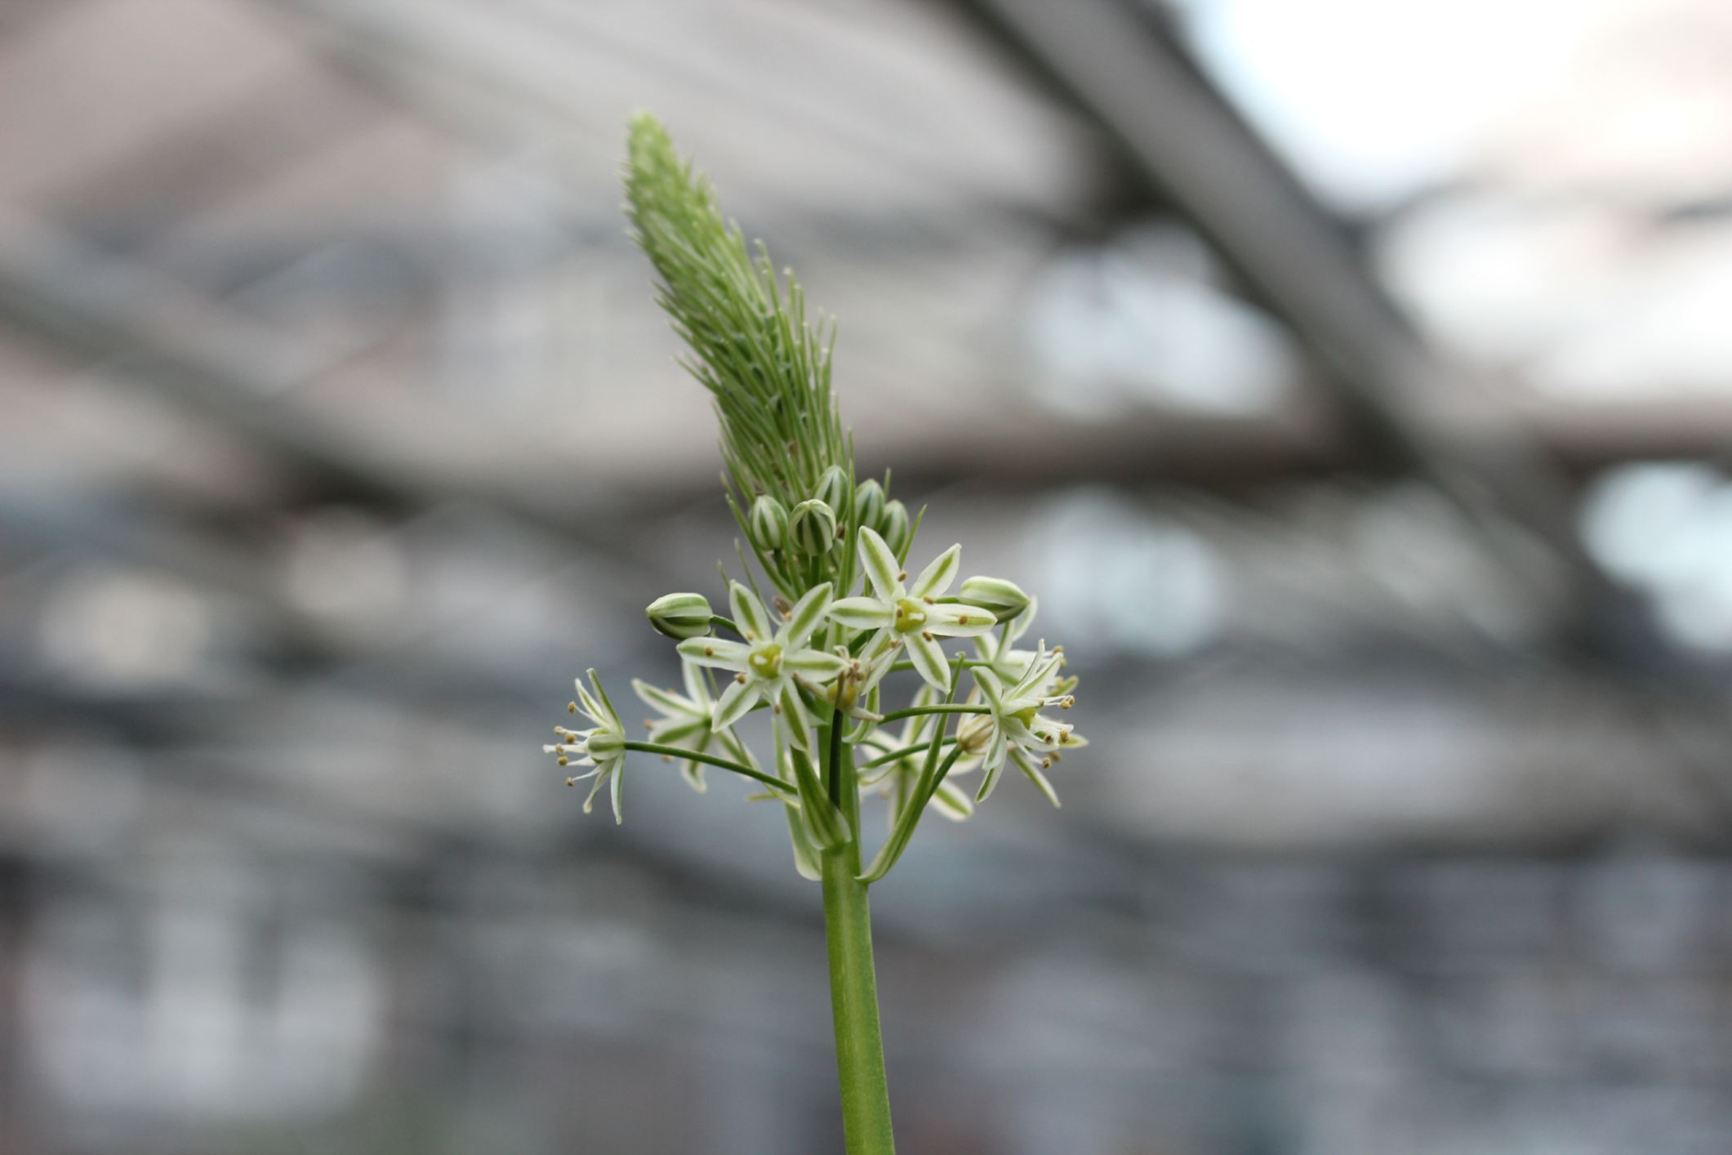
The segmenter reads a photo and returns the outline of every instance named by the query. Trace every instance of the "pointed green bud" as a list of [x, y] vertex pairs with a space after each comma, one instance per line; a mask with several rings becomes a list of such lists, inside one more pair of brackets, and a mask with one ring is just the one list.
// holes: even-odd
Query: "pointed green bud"
[[822, 500], [810, 499], [795, 506], [789, 517], [788, 540], [791, 546], [802, 555], [813, 557], [822, 556], [836, 545], [837, 521], [832, 507]]
[[1030, 600], [1029, 596], [1015, 584], [1006, 580], [988, 577], [977, 576], [965, 579], [958, 594], [963, 602], [991, 610], [1000, 621], [1015, 617], [1028, 607]]
[[898, 500], [890, 500], [885, 507], [877, 529], [889, 548], [899, 559], [904, 557], [910, 543], [910, 519], [906, 506]]
[[847, 501], [850, 487], [848, 475], [840, 466], [832, 465], [825, 470], [820, 479], [814, 498], [825, 503], [833, 511], [848, 509]]
[[787, 541], [789, 519], [786, 507], [772, 495], [762, 495], [756, 499], [750, 511], [747, 524], [747, 535], [755, 549], [762, 553], [768, 553], [781, 549]]
[[706, 598], [696, 593], [672, 593], [659, 598], [646, 607], [646, 616], [656, 630], [666, 636], [679, 640], [701, 637], [710, 633], [712, 612]]
[[869, 479], [856, 487], [854, 499], [855, 525], [869, 527], [876, 530], [883, 515], [885, 504], [885, 495], [882, 487], [876, 479]]

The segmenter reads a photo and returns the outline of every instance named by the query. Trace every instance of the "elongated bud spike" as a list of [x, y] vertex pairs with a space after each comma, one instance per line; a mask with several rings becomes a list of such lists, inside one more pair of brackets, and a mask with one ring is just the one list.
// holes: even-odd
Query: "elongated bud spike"
[[891, 500], [886, 504], [878, 527], [878, 531], [891, 551], [899, 558], [904, 557], [910, 542], [910, 519], [906, 506], [898, 500]]
[[881, 484], [876, 479], [869, 479], [856, 487], [854, 498], [855, 524], [877, 530], [885, 509], [885, 496]]
[[958, 594], [964, 602], [991, 610], [1000, 621], [1015, 617], [1026, 609], [1030, 603], [1030, 597], [1015, 584], [1006, 580], [988, 577], [977, 576], [965, 579]]
[[697, 593], [672, 593], [659, 598], [646, 607], [645, 613], [652, 626], [663, 635], [678, 640], [700, 637], [711, 633], [712, 610], [706, 598]]
[[832, 465], [825, 470], [820, 479], [814, 498], [825, 503], [834, 511], [848, 509], [849, 485], [848, 475], [840, 466]]
[[747, 533], [753, 547], [758, 551], [765, 554], [782, 549], [787, 542], [789, 515], [782, 503], [771, 495], [762, 495], [756, 499], [750, 511], [747, 523]]
[[793, 548], [803, 555], [813, 557], [823, 556], [836, 545], [837, 520], [833, 508], [823, 500], [811, 499], [798, 504], [790, 514], [788, 537]]

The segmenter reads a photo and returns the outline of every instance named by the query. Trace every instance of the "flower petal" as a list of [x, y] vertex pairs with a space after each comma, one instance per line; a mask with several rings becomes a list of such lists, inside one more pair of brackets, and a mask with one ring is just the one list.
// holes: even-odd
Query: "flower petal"
[[747, 671], [751, 647], [743, 643], [712, 637], [690, 639], [681, 642], [677, 648], [683, 658], [698, 665], [740, 672]]
[[999, 679], [990, 669], [975, 668], [972, 672], [975, 683], [985, 698], [997, 712], [1002, 712], [1004, 693], [1003, 687]]
[[779, 700], [781, 708], [780, 715], [786, 724], [789, 735], [794, 744], [804, 750], [811, 750], [813, 743], [812, 731], [807, 711], [789, 682], [784, 688]]
[[941, 690], [948, 690], [950, 686], [950, 670], [941, 647], [935, 640], [919, 633], [909, 633], [905, 638], [908, 654], [916, 669], [927, 682]]
[[697, 665], [688, 661], [682, 661], [682, 678], [689, 700], [695, 705], [706, 708], [712, 699], [707, 677]]
[[831, 619], [850, 629], [861, 630], [883, 628], [894, 619], [894, 610], [888, 605], [874, 598], [862, 597], [852, 597], [835, 601], [827, 608]]
[[[898, 747], [924, 742], [928, 736], [927, 732], [930, 726], [937, 724], [945, 720], [941, 716], [933, 714], [916, 714], [906, 720]], [[940, 699], [940, 691], [923, 681], [910, 704], [915, 707], [923, 707], [937, 704]]]
[[960, 560], [960, 544], [952, 546], [926, 567], [908, 589], [908, 595], [917, 598], [935, 598], [942, 595], [954, 580], [959, 570]]
[[682, 745], [695, 739], [707, 739], [711, 733], [711, 719], [707, 715], [682, 717], [664, 721], [651, 727], [648, 732], [648, 737], [651, 742], [670, 745]]
[[786, 653], [783, 658], [783, 667], [811, 682], [820, 683], [830, 681], [849, 666], [849, 661], [839, 656], [812, 649], [804, 649]]
[[622, 789], [624, 776], [617, 767], [612, 775], [611, 788], [611, 803], [616, 825], [623, 824], [622, 799]]
[[620, 726], [618, 714], [601, 683], [597, 672], [593, 667], [586, 671], [597, 698], [606, 712], [606, 720], [598, 718], [598, 724], [605, 724], [608, 720], [616, 727]]
[[776, 636], [785, 649], [797, 649], [803, 646], [822, 622], [829, 607], [833, 587], [831, 583], [825, 582], [808, 591], [792, 608], [786, 621]]
[[859, 531], [859, 553], [863, 568], [872, 589], [882, 601], [892, 602], [903, 595], [902, 584], [898, 577], [900, 567], [894, 554], [876, 531], [868, 527], [862, 527]]
[[749, 642], [763, 642], [770, 639], [774, 632], [770, 618], [762, 603], [752, 591], [739, 581], [730, 582], [729, 599], [734, 622], [742, 635]]
[[605, 713], [601, 705], [584, 684], [581, 678], [574, 680], [578, 702], [582, 713], [598, 725], [605, 724]]
[[1005, 727], [1001, 724], [994, 726], [991, 738], [983, 759], [982, 765], [989, 770], [994, 768], [1001, 767], [1006, 757], [1008, 741]]
[[695, 792], [702, 794], [707, 792], [707, 783], [704, 776], [705, 769], [704, 764], [688, 761], [681, 764], [680, 770], [683, 778]]
[[927, 617], [926, 629], [935, 634], [954, 637], [976, 637], [991, 633], [997, 626], [996, 620], [990, 611], [969, 605], [950, 603], [938, 603], [926, 607]]
[[981, 784], [975, 795], [975, 802], [979, 804], [984, 802], [991, 794], [995, 788], [1004, 768], [1004, 763], [1002, 762], [995, 766], [988, 768]]
[[631, 683], [633, 690], [644, 703], [666, 715], [681, 718], [689, 717], [695, 713], [691, 703], [671, 691], [656, 687], [638, 678], [634, 678]]
[[972, 816], [974, 809], [973, 801], [966, 792], [947, 780], [939, 783], [931, 799], [931, 805], [944, 817], [952, 821], [963, 821]]
[[1013, 755], [1018, 767], [1041, 792], [1055, 808], [1061, 807], [1061, 803], [1054, 788], [1035, 762], [1020, 751], [1015, 751]]
[[733, 725], [757, 703], [762, 693], [762, 684], [755, 681], [732, 681], [718, 700], [712, 727], [713, 731], [719, 732]]
[[609, 775], [598, 773], [589, 792], [586, 796], [583, 805], [583, 810], [585, 814], [591, 813], [594, 800], [597, 795], [609, 781]]

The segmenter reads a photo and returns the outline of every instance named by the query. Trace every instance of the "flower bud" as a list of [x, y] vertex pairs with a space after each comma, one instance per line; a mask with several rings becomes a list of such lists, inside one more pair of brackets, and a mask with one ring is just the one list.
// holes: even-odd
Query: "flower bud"
[[1030, 603], [1030, 597], [1015, 584], [1006, 580], [988, 577], [977, 576], [965, 579], [958, 594], [963, 602], [991, 610], [1000, 621], [1013, 618], [1027, 608]]
[[822, 556], [835, 546], [837, 526], [835, 514], [831, 506], [822, 500], [810, 499], [795, 506], [789, 517], [788, 540], [792, 547], [803, 555], [813, 557]]
[[646, 616], [657, 631], [668, 637], [681, 640], [704, 636], [711, 632], [711, 606], [702, 595], [694, 593], [672, 593], [659, 598], [646, 607]]
[[832, 511], [845, 509], [850, 486], [847, 473], [839, 466], [833, 465], [824, 470], [813, 499], [824, 502]]
[[904, 557], [910, 542], [910, 518], [906, 507], [900, 500], [891, 500], [886, 505], [877, 529], [891, 551], [899, 558]]
[[876, 530], [884, 512], [885, 498], [883, 489], [877, 479], [869, 479], [855, 487], [854, 502], [855, 525], [869, 527]]
[[774, 496], [762, 495], [752, 505], [747, 522], [747, 535], [755, 549], [762, 553], [768, 553], [782, 548], [787, 540], [789, 518], [786, 508]]

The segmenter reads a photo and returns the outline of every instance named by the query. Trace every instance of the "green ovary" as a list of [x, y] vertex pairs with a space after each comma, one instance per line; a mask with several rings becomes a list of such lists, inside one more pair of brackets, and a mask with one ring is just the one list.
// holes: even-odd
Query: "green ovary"
[[923, 630], [929, 618], [925, 605], [915, 599], [905, 597], [897, 601], [893, 628], [899, 633], [911, 633]]
[[782, 646], [772, 643], [754, 649], [749, 656], [748, 663], [754, 673], [763, 678], [774, 678], [779, 673], [782, 657]]

